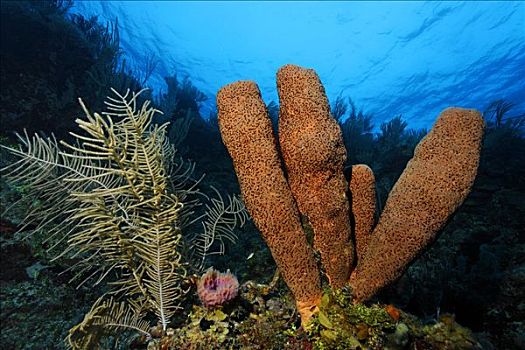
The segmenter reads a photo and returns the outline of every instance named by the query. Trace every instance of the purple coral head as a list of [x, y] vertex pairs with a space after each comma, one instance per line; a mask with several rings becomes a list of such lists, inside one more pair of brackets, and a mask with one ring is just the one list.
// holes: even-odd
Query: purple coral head
[[218, 307], [223, 305], [236, 297], [238, 293], [239, 284], [237, 279], [228, 269], [226, 273], [222, 273], [210, 267], [201, 277], [197, 283], [197, 293], [203, 305], [208, 308]]

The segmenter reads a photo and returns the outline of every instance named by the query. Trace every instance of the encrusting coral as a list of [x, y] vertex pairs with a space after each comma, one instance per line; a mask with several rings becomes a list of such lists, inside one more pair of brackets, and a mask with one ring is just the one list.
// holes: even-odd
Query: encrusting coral
[[349, 187], [351, 195], [351, 210], [354, 223], [354, 236], [356, 248], [357, 261], [364, 255], [371, 234], [374, 227], [374, 219], [376, 206], [375, 179], [372, 169], [366, 165], [362, 164], [352, 165]]
[[352, 275], [350, 283], [354, 291], [355, 301], [365, 301], [375, 294], [379, 289], [398, 278], [417, 254], [433, 240], [437, 232], [445, 223], [447, 219], [457, 208], [469, 193], [477, 173], [484, 123], [480, 113], [474, 110], [451, 108], [443, 111], [430, 132], [416, 147], [414, 155], [390, 193], [378, 224], [372, 233], [365, 256], [361, 259]]
[[[282, 170], [270, 121], [256, 84], [252, 82], [238, 82], [222, 87], [217, 96], [220, 127], [223, 140], [232, 158], [247, 208], [266, 240], [279, 268], [296, 299], [303, 325], [307, 323], [320, 302], [319, 273], [299, 221], [299, 214], [294, 202], [294, 198], [302, 214], [307, 216], [314, 231], [314, 248], [320, 251], [323, 266], [333, 287], [340, 287], [349, 283], [355, 303], [366, 301], [382, 288], [399, 277], [408, 265], [434, 238], [437, 232], [467, 196], [473, 183], [478, 167], [484, 124], [478, 111], [453, 108], [444, 111], [429, 134], [417, 146], [415, 154], [391, 192], [377, 227], [373, 230], [375, 207], [374, 175], [369, 167], [360, 164], [353, 167], [349, 185], [341, 173], [346, 156], [339, 127], [330, 114], [328, 103], [322, 84], [314, 71], [287, 64], [277, 73], [277, 82], [281, 103], [279, 127], [280, 145], [288, 176], [288, 184]], [[357, 266], [348, 279], [353, 257], [353, 238], [356, 242]], [[354, 238], [350, 235], [351, 223], [349, 209], [351, 205], [354, 222]], [[346, 195], [347, 188], [351, 191], [350, 204]]]
[[349, 220], [349, 204], [346, 195], [348, 185], [343, 173], [344, 164], [346, 160], [346, 152], [341, 131], [336, 121], [330, 114], [330, 107], [322, 84], [314, 70], [286, 64], [277, 71], [277, 84], [280, 101], [279, 130], [279, 140], [291, 190], [301, 213], [307, 217], [314, 231], [314, 248], [320, 252], [322, 262], [331, 285], [336, 288], [344, 286], [349, 278], [351, 265], [353, 261], [353, 248], [350, 243], [351, 229]]
[[304, 318], [309, 318], [313, 310], [319, 302], [322, 293], [318, 271], [312, 250], [309, 246], [302, 230], [298, 211], [282, 169], [270, 120], [256, 83], [248, 81], [241, 81], [223, 87], [217, 94], [218, 120], [223, 140], [232, 158], [246, 207], [267, 243], [285, 281], [294, 295], [299, 311]]

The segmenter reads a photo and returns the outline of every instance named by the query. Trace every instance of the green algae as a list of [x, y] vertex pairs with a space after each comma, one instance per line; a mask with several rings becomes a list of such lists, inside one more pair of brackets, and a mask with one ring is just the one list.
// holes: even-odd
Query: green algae
[[418, 319], [390, 305], [374, 304], [367, 306], [363, 304], [353, 304], [351, 300], [350, 291], [346, 288], [339, 290], [326, 289], [321, 301], [319, 313], [312, 320], [308, 328], [308, 333], [313, 345], [313, 349], [323, 350], [328, 349], [340, 350], [347, 349], [387, 349], [391, 350], [413, 348], [463, 350], [470, 349], [480, 349], [479, 345], [469, 330], [457, 324], [451, 315], [443, 315], [439, 321], [429, 324], [424, 324]]

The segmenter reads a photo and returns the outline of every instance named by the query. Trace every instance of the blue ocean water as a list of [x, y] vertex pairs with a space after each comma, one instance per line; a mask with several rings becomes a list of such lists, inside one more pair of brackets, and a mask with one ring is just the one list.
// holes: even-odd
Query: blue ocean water
[[189, 76], [196, 87], [210, 97], [201, 105], [204, 117], [215, 108], [215, 94], [222, 85], [241, 79], [255, 80], [259, 84], [265, 101], [278, 101], [274, 75], [280, 66], [291, 63], [315, 69], [320, 76], [331, 102], [339, 95], [352, 98], [358, 106], [372, 114], [375, 125], [400, 114], [414, 128], [430, 127], [440, 111], [449, 106], [458, 106], [483, 110], [491, 100], [504, 99], [515, 104], [513, 112], [519, 114], [525, 112], [525, 2], [502, 1], [484, 2], [431, 1], [417, 2], [231, 2], [227, 1], [207, 2], [162, 2], [78, 1], [72, 11], [86, 15], [96, 15], [103, 21], [113, 21], [118, 18], [122, 47], [129, 61], [139, 66], [150, 53], [160, 58], [160, 65], [147, 83], [156, 90], [164, 88], [164, 76], [177, 72], [180, 77]]

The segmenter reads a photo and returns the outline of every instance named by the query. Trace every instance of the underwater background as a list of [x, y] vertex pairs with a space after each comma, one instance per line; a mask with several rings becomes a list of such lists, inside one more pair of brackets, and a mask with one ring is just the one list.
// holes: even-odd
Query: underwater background
[[[0, 260], [1, 348], [16, 349], [106, 348], [191, 349], [525, 349], [525, 257], [524, 253], [525, 197], [525, 1], [468, 2], [202, 2], [54, 1], [1, 1], [0, 131], [2, 179], [1, 184]], [[467, 198], [400, 277], [363, 305], [350, 303], [347, 291], [325, 290], [313, 328], [304, 331], [290, 293], [259, 230], [240, 201], [241, 192], [230, 154], [222, 140], [215, 97], [221, 87], [239, 80], [256, 81], [276, 134], [279, 115], [279, 98], [275, 82], [278, 69], [288, 63], [316, 70], [326, 92], [331, 112], [340, 127], [347, 154], [344, 164], [347, 180], [352, 164], [368, 164], [375, 176], [375, 222], [379, 219], [389, 194], [423, 137], [429, 132], [440, 113], [449, 106], [478, 109], [486, 122], [477, 175]], [[156, 321], [167, 319], [154, 310], [137, 313], [137, 305], [163, 295], [158, 288], [165, 280], [145, 281], [148, 298], [133, 299], [138, 292], [132, 288], [117, 297], [136, 302], [116, 313], [113, 301], [100, 301], [119, 279], [120, 255], [95, 279], [96, 263], [85, 260], [92, 252], [117, 243], [95, 232], [109, 228], [97, 221], [91, 241], [80, 224], [97, 220], [75, 208], [69, 183], [66, 198], [47, 194], [64, 185], [58, 169], [37, 168], [30, 158], [15, 151], [21, 141], [39, 135], [32, 147], [50, 159], [66, 162], [53, 147], [68, 147], [45, 139], [53, 135], [75, 148], [79, 141], [76, 118], [85, 118], [78, 97], [92, 113], [106, 111], [108, 95], [118, 107], [142, 88], [148, 88], [137, 97], [137, 114], [145, 100], [162, 112], [140, 126], [142, 141], [162, 150], [157, 160], [160, 168], [176, 168], [155, 173], [189, 210], [174, 209], [173, 220], [158, 224], [167, 248], [158, 251], [177, 263], [178, 273], [168, 270], [169, 296], [177, 302], [168, 305], [169, 327]], [[129, 146], [132, 129], [104, 129], [106, 134], [127, 142], [113, 145], [119, 150]], [[150, 208], [139, 211], [144, 203], [134, 203], [127, 208], [143, 221]], [[124, 326], [105, 327], [92, 316], [109, 309], [114, 311], [97, 315], [108, 324], [133, 325], [134, 333]], [[79, 169], [94, 169], [104, 162], [92, 164], [86, 151]], [[225, 286], [220, 297], [209, 295], [208, 283]], [[130, 111], [123, 109], [107, 116], [116, 120]], [[59, 239], [55, 232], [73, 234], [74, 239]], [[153, 185], [140, 195], [149, 196], [159, 189]], [[170, 147], [151, 139], [151, 134], [170, 143]], [[162, 196], [167, 211], [177, 207]], [[79, 267], [86, 276], [80, 278], [71, 266]], [[135, 262], [150, 254], [148, 250], [133, 258]], [[80, 223], [69, 214], [86, 215]], [[8, 167], [22, 158], [22, 168]], [[153, 132], [150, 126], [171, 123]], [[304, 231], [311, 236], [309, 224], [303, 221]]]

